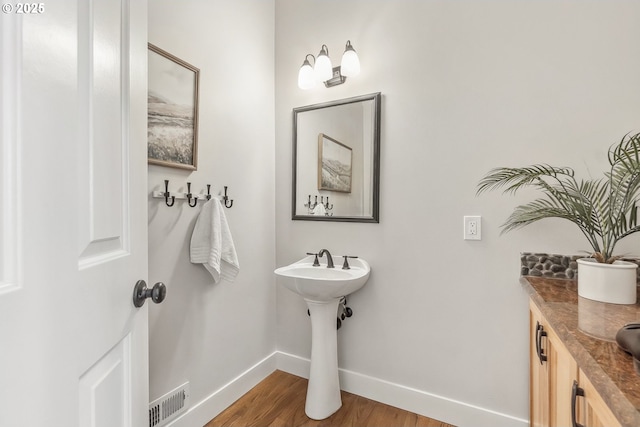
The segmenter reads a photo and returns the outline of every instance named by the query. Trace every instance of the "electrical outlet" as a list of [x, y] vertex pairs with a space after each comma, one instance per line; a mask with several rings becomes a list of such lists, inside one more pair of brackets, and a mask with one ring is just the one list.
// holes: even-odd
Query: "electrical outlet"
[[481, 240], [481, 216], [464, 216], [464, 240]]

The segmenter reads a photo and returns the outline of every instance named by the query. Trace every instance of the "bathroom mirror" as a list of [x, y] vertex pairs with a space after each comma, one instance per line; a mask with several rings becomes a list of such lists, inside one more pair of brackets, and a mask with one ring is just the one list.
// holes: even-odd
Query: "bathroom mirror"
[[375, 93], [366, 95], [302, 107], [293, 109], [293, 167], [292, 220], [364, 222], [379, 223], [380, 142], [381, 93]]

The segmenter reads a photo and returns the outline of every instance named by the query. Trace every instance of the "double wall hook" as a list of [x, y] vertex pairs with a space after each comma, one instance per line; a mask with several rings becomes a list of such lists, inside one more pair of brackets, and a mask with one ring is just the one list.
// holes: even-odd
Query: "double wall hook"
[[329, 202], [329, 196], [326, 196], [326, 204], [324, 201], [324, 196], [321, 196], [321, 202], [325, 207], [326, 210], [332, 210], [333, 208], [333, 204], [330, 205]]
[[[175, 201], [175, 196], [170, 196], [170, 191], [169, 193], [168, 186], [169, 180], [164, 180], [165, 184], [165, 193], [164, 191], [165, 202], [167, 206], [171, 207], [174, 205]], [[169, 203], [169, 198], [171, 198], [171, 203]]]
[[306, 207], [311, 211], [318, 205], [317, 196], [315, 196], [315, 200], [313, 204], [311, 201], [311, 195], [308, 195], [308, 203], [303, 205]]
[[[197, 197], [193, 197], [192, 193], [191, 192], [191, 183], [189, 182], [187, 182], [187, 194], [186, 196], [188, 201], [188, 205], [191, 207], [195, 207], [197, 205], [197, 201], [198, 201]], [[191, 202], [193, 199], [193, 205]]]
[[233, 205], [233, 199], [229, 199], [229, 198], [227, 195], [227, 186], [224, 186], [224, 195], [222, 199], [226, 208], [231, 208]]

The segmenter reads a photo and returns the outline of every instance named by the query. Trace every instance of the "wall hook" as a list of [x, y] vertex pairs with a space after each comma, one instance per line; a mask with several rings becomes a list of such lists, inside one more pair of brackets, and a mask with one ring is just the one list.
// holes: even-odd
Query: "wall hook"
[[311, 195], [308, 195], [308, 203], [303, 205], [308, 208], [309, 212], [310, 212], [317, 206], [318, 202], [317, 200], [317, 196], [315, 196], [315, 200], [313, 204], [311, 201]]
[[[168, 186], [169, 180], [164, 180], [165, 184], [165, 193], [164, 193], [166, 205], [170, 207], [171, 207], [174, 205], [175, 201], [175, 196], [171, 196], [170, 195], [170, 191], [169, 193]], [[171, 203], [169, 203], [169, 198], [171, 197]]]
[[[197, 201], [198, 201], [197, 197], [193, 197], [192, 193], [191, 192], [191, 183], [189, 182], [187, 182], [187, 196], [188, 204], [190, 207], [194, 207], [197, 206]], [[193, 198], [193, 205], [191, 202]]]
[[[224, 186], [224, 192], [223, 201], [226, 208], [231, 208], [233, 204], [233, 200], [228, 198], [227, 193], [227, 186]], [[230, 203], [227, 203], [228, 202]]]
[[324, 205], [326, 210], [332, 210], [333, 208], [333, 204], [330, 205], [329, 202], [329, 196], [326, 197], [326, 204], [324, 201], [324, 196], [321, 197], [321, 202]]
[[206, 199], [209, 200], [211, 199], [211, 196], [210, 191], [211, 185], [209, 184], [207, 184], [207, 192]]

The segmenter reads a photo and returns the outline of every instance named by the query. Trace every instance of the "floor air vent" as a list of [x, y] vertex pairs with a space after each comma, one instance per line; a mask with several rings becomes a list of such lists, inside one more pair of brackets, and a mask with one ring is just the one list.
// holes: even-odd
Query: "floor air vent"
[[165, 425], [187, 409], [190, 394], [189, 389], [189, 382], [187, 382], [154, 401], [149, 404], [149, 427], [160, 427]]

